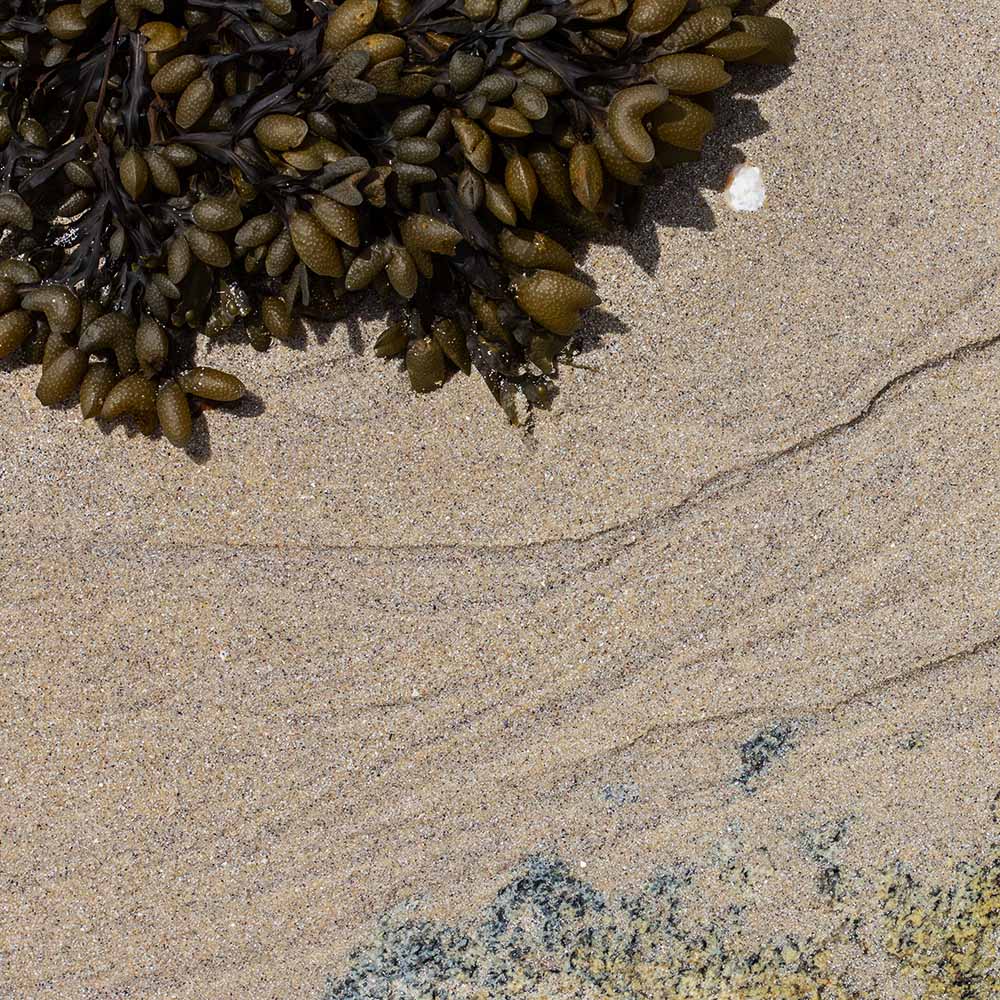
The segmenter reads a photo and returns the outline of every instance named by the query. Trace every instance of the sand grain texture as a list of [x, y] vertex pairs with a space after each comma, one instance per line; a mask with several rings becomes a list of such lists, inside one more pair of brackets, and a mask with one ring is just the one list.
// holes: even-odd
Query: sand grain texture
[[[828, 933], [841, 917], [815, 890], [816, 863], [801, 846], [809, 831], [844, 823], [838, 858], [858, 892], [896, 858], [931, 874], [981, 852], [997, 832], [989, 807], [999, 787], [1000, 497], [1000, 209], [996, 197], [999, 1], [937, 6], [911, 0], [779, 4], [800, 35], [799, 61], [786, 81], [729, 102], [703, 162], [679, 171], [651, 200], [648, 219], [620, 246], [593, 247], [587, 255], [607, 312], [591, 319], [587, 370], [566, 370], [560, 401], [528, 438], [506, 426], [481, 382], [457, 380], [446, 391], [418, 399], [370, 353], [377, 326], [340, 327], [306, 351], [214, 351], [266, 401], [261, 415], [210, 413], [210, 460], [200, 464], [159, 441], [83, 426], [76, 412], [42, 411], [26, 370], [4, 371], [0, 387], [0, 880], [0, 988], [19, 1000], [314, 998], [383, 911], [415, 895], [430, 913], [456, 919], [484, 904], [528, 853], [553, 851], [607, 891], [636, 885], [662, 864], [715, 872], [720, 851], [740, 851], [752, 875], [702, 879], [698, 897], [706, 912], [747, 905], [743, 934]], [[762, 212], [739, 216], [725, 209], [721, 188], [738, 152], [763, 170], [770, 194]], [[899, 997], [889, 962], [855, 970], [871, 997]], [[748, 740], [777, 730], [783, 750], [758, 769]]]

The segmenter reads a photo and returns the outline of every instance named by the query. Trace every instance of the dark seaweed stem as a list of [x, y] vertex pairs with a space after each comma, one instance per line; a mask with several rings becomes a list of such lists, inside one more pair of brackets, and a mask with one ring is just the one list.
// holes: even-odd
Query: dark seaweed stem
[[222, 66], [232, 62], [244, 62], [253, 61], [256, 56], [277, 56], [284, 64], [307, 55], [311, 64], [307, 72], [301, 74], [295, 82], [302, 85], [332, 64], [332, 60], [319, 53], [318, 46], [322, 33], [323, 24], [319, 23], [314, 27], [277, 41], [256, 42], [239, 51], [208, 56], [202, 61], [206, 67]]
[[727, 83], [726, 61], [788, 62], [792, 32], [753, 0], [695, 5], [669, 0], [88, 0], [82, 5], [41, 0], [0, 1], [0, 245], [0, 356], [22, 348], [43, 365], [37, 397], [47, 405], [79, 392], [84, 417], [132, 412], [144, 426], [155, 417], [175, 444], [190, 436], [190, 397], [231, 402], [243, 390], [231, 375], [187, 368], [198, 337], [239, 332], [258, 350], [292, 335], [296, 316], [342, 316], [368, 288], [381, 295], [393, 320], [375, 344], [376, 355], [400, 360], [415, 391], [426, 392], [476, 368], [512, 420], [519, 400], [541, 407], [553, 399], [560, 360], [567, 360], [582, 312], [597, 302], [561, 240], [624, 221], [637, 201], [634, 193], [673, 163], [695, 157], [712, 123], [709, 94]]
[[113, 163], [111, 151], [106, 143], [101, 142], [97, 151], [94, 173], [101, 191], [106, 195], [115, 218], [127, 233], [127, 238], [136, 249], [139, 257], [156, 256], [160, 249], [160, 243], [153, 231], [149, 218], [138, 203], [125, 188]]
[[253, 21], [260, 16], [262, 9], [260, 4], [247, 2], [242, 3], [230, 2], [217, 2], [217, 0], [188, 0], [188, 6], [192, 9], [203, 11], [216, 16], [223, 15], [239, 20], [249, 27], [251, 33], [246, 36], [248, 40], [256, 37], [252, 32]]
[[[141, 127], [146, 117], [145, 112], [152, 97], [152, 92], [146, 81], [146, 59], [141, 37], [136, 31], [129, 34], [129, 65], [126, 89], [126, 101], [123, 113], [126, 145], [132, 146], [138, 139]], [[99, 119], [102, 109], [99, 101], [95, 121]]]
[[61, 147], [53, 154], [47, 155], [39, 149], [37, 155], [42, 164], [31, 171], [25, 179], [18, 185], [18, 189], [22, 195], [28, 193], [49, 181], [70, 162], [78, 158], [87, 144], [86, 139], [78, 139], [67, 143]]
[[97, 133], [98, 124], [103, 117], [108, 84], [113, 60], [116, 53], [116, 47], [118, 42], [120, 23], [117, 17], [113, 23], [111, 31], [111, 38], [106, 47], [104, 62], [104, 67], [94, 109], [93, 120], [89, 133], [88, 141], [93, 144]]
[[110, 195], [103, 191], [97, 198], [93, 207], [86, 213], [82, 222], [76, 229], [79, 239], [72, 249], [67, 260], [56, 274], [56, 279], [72, 286], [82, 283], [87, 286], [94, 285], [104, 254], [104, 237], [111, 205]]

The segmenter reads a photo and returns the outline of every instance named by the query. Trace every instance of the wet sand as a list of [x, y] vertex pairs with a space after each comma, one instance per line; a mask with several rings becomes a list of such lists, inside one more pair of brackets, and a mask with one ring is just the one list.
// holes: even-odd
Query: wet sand
[[[779, 3], [800, 36], [798, 65], [757, 93], [732, 94], [702, 163], [681, 169], [652, 198], [640, 228], [586, 254], [604, 304], [586, 330], [591, 347], [564, 376], [558, 404], [527, 433], [510, 430], [482, 382], [457, 380], [431, 397], [413, 398], [399, 373], [371, 356], [376, 322], [314, 333], [306, 350], [221, 348], [208, 356], [241, 375], [265, 403], [211, 414], [199, 461], [118, 427], [110, 433], [37, 405], [29, 371], [4, 372], [0, 385], [0, 879], [0, 995], [22, 998], [172, 1000], [243, 997], [318, 1000], [395, 906], [457, 927], [477, 919], [531, 857], [556, 858], [598, 894], [637, 893], [657, 871], [680, 873], [684, 922], [718, 928], [736, 955], [784, 937], [826, 942], [838, 980], [868, 999], [906, 997], [911, 969], [885, 945], [885, 912], [873, 889], [897, 862], [927, 884], [953, 884], [957, 862], [983, 864], [998, 836], [1000, 651], [1000, 491], [1000, 209], [996, 197], [999, 0], [935, 11], [914, 0]], [[761, 168], [770, 194], [762, 212], [738, 216], [726, 208], [720, 187], [741, 158]]]

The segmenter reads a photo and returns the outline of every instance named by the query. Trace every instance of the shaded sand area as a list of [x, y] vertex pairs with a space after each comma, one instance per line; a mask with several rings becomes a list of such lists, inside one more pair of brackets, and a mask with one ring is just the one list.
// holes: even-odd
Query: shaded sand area
[[[450, 979], [454, 996], [613, 996], [619, 973], [654, 996], [688, 976], [689, 997], [814, 995], [873, 998], [995, 996], [1000, 767], [1000, 533], [1000, 235], [997, 196], [1000, 0], [968, 4], [783, 0], [778, 9], [800, 33], [799, 64], [759, 94], [735, 94], [703, 163], [680, 171], [655, 195], [637, 232], [588, 254], [607, 311], [590, 322], [586, 369], [566, 370], [560, 401], [528, 435], [509, 429], [477, 380], [419, 400], [370, 353], [376, 324], [336, 328], [306, 351], [215, 350], [267, 402], [263, 413], [212, 414], [201, 462], [118, 427], [106, 436], [73, 413], [41, 410], [26, 371], [4, 371], [0, 395], [0, 996], [26, 1000], [254, 1000], [426, 996], [428, 969]], [[728, 213], [718, 190], [739, 154], [763, 169], [770, 201], [756, 216]]]

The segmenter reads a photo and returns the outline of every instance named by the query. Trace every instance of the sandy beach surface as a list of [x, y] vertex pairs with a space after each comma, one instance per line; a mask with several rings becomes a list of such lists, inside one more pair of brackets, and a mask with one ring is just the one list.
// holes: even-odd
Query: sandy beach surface
[[[432, 397], [413, 397], [397, 371], [372, 357], [375, 321], [310, 334], [307, 350], [222, 347], [208, 356], [241, 375], [264, 403], [212, 414], [196, 461], [167, 444], [39, 407], [28, 369], [3, 370], [0, 386], [0, 991], [3, 1000], [290, 1000], [431, 996], [420, 976], [451, 976], [450, 996], [615, 996], [607, 951], [667, 996], [716, 997], [760, 949], [777, 948], [773, 974], [821, 983], [820, 997], [899, 1000], [936, 987], [944, 1000], [996, 997], [1000, 813], [1000, 532], [1000, 206], [997, 199], [1000, 0], [938, 5], [910, 0], [784, 0], [776, 7], [801, 37], [793, 70], [727, 96], [703, 162], [680, 169], [652, 196], [640, 227], [586, 253], [603, 302], [556, 405], [528, 433], [508, 427], [481, 380], [457, 380]], [[684, 954], [690, 992], [678, 994], [662, 945], [628, 928], [671, 885], [670, 937]], [[730, 212], [720, 189], [740, 159], [762, 169], [769, 201], [756, 215]], [[619, 916], [604, 952], [582, 959], [575, 922]], [[972, 927], [977, 952], [963, 973], [961, 965], [956, 926]], [[503, 905], [529, 910], [514, 949]], [[911, 942], [918, 909], [937, 936]], [[508, 979], [478, 976], [502, 952]]]

